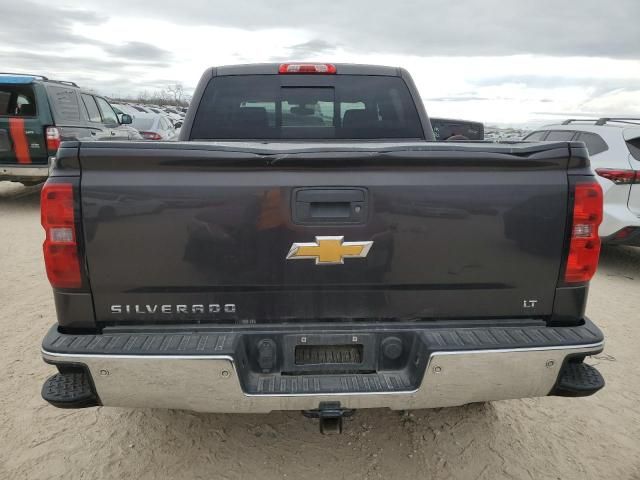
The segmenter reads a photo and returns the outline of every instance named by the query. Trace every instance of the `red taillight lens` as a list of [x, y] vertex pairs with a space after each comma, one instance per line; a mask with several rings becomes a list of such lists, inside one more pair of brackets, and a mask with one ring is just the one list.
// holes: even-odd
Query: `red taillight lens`
[[331, 64], [289, 63], [287, 64], [281, 64], [279, 67], [279, 73], [282, 74], [336, 74], [337, 70], [335, 65]]
[[82, 284], [75, 225], [73, 186], [67, 183], [46, 183], [41, 192], [41, 222], [46, 233], [46, 237], [43, 247], [45, 264], [48, 278], [52, 286], [58, 288], [80, 288]]
[[58, 128], [49, 126], [51, 127], [46, 127], [45, 133], [46, 135], [46, 143], [48, 152], [52, 154], [56, 153], [60, 145], [61, 141], [61, 136]]
[[603, 208], [603, 199], [602, 190], [597, 182], [576, 184], [570, 245], [564, 280], [568, 283], [579, 283], [588, 282], [594, 275], [597, 267], [601, 244], [598, 232], [598, 228], [602, 220]]
[[162, 138], [160, 135], [154, 132], [140, 132], [144, 139], [151, 140], [161, 140]]
[[620, 169], [614, 169], [603, 168], [595, 170], [598, 175], [611, 181], [618, 185], [625, 184], [629, 184], [640, 183], [640, 171]]

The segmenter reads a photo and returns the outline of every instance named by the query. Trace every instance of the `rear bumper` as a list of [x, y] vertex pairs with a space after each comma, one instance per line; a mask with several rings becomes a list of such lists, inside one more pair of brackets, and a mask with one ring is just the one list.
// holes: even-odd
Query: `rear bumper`
[[0, 180], [23, 181], [30, 181], [45, 180], [49, 175], [49, 165], [31, 165], [0, 165]]
[[617, 233], [617, 232], [626, 227], [640, 227], [640, 217], [630, 210], [625, 199], [624, 203], [607, 204], [605, 199], [605, 203], [603, 221], [599, 228], [600, 235], [603, 241], [607, 241]]
[[[275, 410], [310, 410], [318, 408], [321, 402], [340, 402], [341, 407], [351, 409], [366, 408], [416, 409], [455, 406], [476, 402], [553, 395], [563, 367], [568, 360], [580, 362], [585, 356], [599, 353], [603, 348], [602, 334], [591, 322], [579, 327], [501, 327], [433, 329], [412, 327], [410, 334], [418, 336], [420, 348], [412, 350], [409, 370], [397, 371], [389, 370], [372, 373], [291, 374], [248, 372], [250, 361], [245, 355], [246, 343], [242, 333], [135, 333], [100, 335], [63, 335], [54, 327], [43, 343], [43, 357], [46, 362], [57, 365], [60, 371], [82, 368], [90, 377], [97, 404], [108, 406], [169, 408], [208, 412], [266, 413]], [[360, 332], [354, 331], [347, 334], [357, 338]], [[387, 330], [381, 330], [383, 336], [389, 335]]]

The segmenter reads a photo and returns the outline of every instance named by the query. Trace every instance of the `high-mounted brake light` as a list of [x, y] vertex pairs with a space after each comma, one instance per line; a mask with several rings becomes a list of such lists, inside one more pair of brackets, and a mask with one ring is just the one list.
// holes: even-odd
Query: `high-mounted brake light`
[[640, 171], [631, 170], [623, 169], [619, 169], [599, 168], [601, 169], [596, 169], [596, 173], [600, 176], [609, 180], [613, 182], [618, 185], [636, 184], [640, 184]]
[[564, 279], [568, 283], [581, 283], [588, 282], [594, 275], [598, 264], [601, 242], [599, 237], [598, 228], [602, 220], [603, 210], [603, 196], [601, 186], [596, 182], [575, 184], [575, 194], [569, 251]]
[[50, 154], [55, 154], [60, 146], [61, 140], [61, 136], [58, 128], [51, 126], [47, 127], [45, 131], [46, 135], [46, 143], [47, 149]]
[[43, 247], [45, 264], [48, 278], [52, 286], [58, 288], [81, 288], [82, 282], [75, 226], [73, 187], [70, 183], [46, 183], [41, 192], [41, 222], [46, 233], [46, 237]]
[[279, 74], [336, 74], [337, 70], [335, 65], [331, 64], [322, 64], [300, 63], [289, 63], [279, 65]]

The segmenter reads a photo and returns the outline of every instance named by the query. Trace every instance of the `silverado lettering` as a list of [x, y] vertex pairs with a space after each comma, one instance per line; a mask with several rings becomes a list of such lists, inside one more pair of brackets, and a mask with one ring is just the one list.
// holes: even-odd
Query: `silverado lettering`
[[128, 305], [130, 304], [120, 305], [116, 304], [109, 307], [112, 314], [120, 315], [124, 313], [145, 314], [154, 314], [159, 313], [163, 314], [184, 313], [201, 314], [210, 313], [210, 314], [223, 312], [228, 313], [235, 313], [237, 307], [233, 304], [216, 304], [166, 305], [151, 304], [139, 305]]

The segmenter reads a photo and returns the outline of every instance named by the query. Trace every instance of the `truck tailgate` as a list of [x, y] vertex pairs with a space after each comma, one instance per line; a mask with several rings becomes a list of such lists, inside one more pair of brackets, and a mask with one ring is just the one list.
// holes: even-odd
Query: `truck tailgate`
[[[488, 312], [493, 317], [542, 317], [551, 313], [563, 255], [568, 193], [567, 166], [571, 152], [567, 143], [508, 145], [369, 144], [355, 148], [339, 144], [191, 144], [80, 146], [82, 212], [86, 254], [97, 321], [102, 323], [233, 322], [239, 323], [478, 318]], [[339, 242], [354, 242], [356, 255]]]

